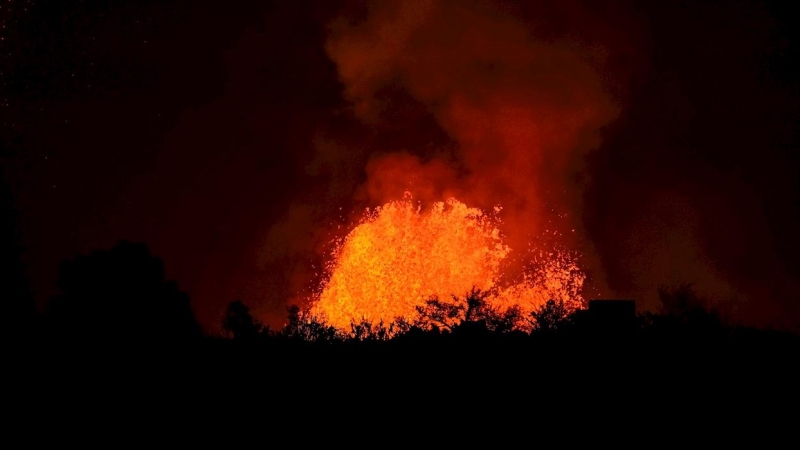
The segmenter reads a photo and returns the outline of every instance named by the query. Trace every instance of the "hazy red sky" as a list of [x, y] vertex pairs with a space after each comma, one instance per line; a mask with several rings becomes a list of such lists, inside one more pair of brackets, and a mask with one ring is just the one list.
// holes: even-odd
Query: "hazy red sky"
[[410, 182], [425, 201], [453, 194], [481, 208], [502, 202], [512, 245], [546, 228], [574, 229], [569, 243], [586, 254], [586, 266], [602, 295], [636, 298], [642, 307], [654, 307], [657, 286], [691, 282], [702, 293], [736, 307], [741, 317], [760, 324], [796, 325], [800, 319], [798, 298], [800, 201], [798, 194], [798, 43], [793, 16], [777, 2], [589, 2], [390, 1], [380, 2], [214, 2], [149, 0], [119, 4], [98, 1], [30, 3], [1, 13], [3, 175], [14, 196], [24, 260], [41, 305], [52, 294], [59, 261], [126, 239], [145, 242], [164, 260], [169, 276], [191, 295], [197, 316], [208, 329], [216, 329], [226, 303], [240, 297], [267, 321], [282, 318], [286, 302], [311, 284], [333, 225], [363, 207], [392, 198]]

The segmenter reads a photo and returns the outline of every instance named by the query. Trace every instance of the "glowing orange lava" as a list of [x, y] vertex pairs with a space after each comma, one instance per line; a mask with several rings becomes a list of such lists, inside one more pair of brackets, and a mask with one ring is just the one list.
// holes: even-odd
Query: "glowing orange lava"
[[474, 287], [494, 293], [488, 300], [492, 306], [502, 310], [517, 304], [525, 314], [552, 299], [560, 299], [575, 307], [581, 303], [580, 291], [585, 277], [573, 260], [563, 253], [539, 254], [537, 261], [521, 283], [508, 286], [499, 286], [503, 264], [511, 250], [501, 241], [498, 220], [453, 198], [424, 210], [407, 194], [403, 200], [390, 202], [367, 212], [359, 224], [339, 243], [327, 268], [326, 280], [311, 309], [312, 314], [343, 330], [349, 330], [351, 321], [391, 322], [397, 318], [412, 320], [418, 307], [431, 297], [450, 299], [452, 295], [462, 296]]

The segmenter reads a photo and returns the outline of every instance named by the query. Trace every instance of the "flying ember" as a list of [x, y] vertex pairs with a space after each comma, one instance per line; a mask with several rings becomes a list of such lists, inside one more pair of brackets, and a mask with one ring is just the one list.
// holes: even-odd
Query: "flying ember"
[[571, 308], [581, 307], [583, 301], [581, 292], [585, 276], [568, 252], [538, 252], [532, 257], [522, 281], [511, 284], [502, 282], [504, 265], [511, 250], [501, 239], [499, 219], [452, 198], [424, 209], [407, 193], [403, 200], [393, 201], [366, 212], [358, 225], [337, 245], [327, 266], [325, 280], [309, 312], [340, 329], [349, 329], [351, 322], [361, 320], [390, 322], [398, 318], [412, 320], [417, 308], [431, 298], [450, 299], [452, 295], [463, 296], [473, 288], [491, 292], [488, 301], [491, 306], [501, 311], [515, 306], [527, 314], [550, 299], [562, 300]]

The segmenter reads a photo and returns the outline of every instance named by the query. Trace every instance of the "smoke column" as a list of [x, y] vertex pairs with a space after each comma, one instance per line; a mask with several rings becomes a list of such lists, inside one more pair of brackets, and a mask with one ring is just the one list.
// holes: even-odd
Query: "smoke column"
[[[697, 83], [691, 60], [684, 61], [681, 54], [664, 56], [665, 48], [691, 48], [704, 42], [695, 36], [713, 35], [725, 40], [739, 37], [722, 23], [695, 27], [692, 38], [672, 29], [656, 16], [681, 13], [617, 2], [597, 6], [577, 2], [528, 3], [428, 0], [347, 3], [328, 23], [324, 49], [334, 68], [345, 103], [313, 135], [317, 154], [306, 170], [313, 176], [324, 175], [328, 183], [324, 193], [297, 203], [285, 219], [274, 226], [270, 236], [275, 240], [275, 230], [307, 230], [316, 252], [323, 252], [332, 237], [341, 237], [364, 209], [403, 198], [406, 190], [427, 206], [451, 197], [486, 211], [501, 205], [502, 234], [521, 270], [525, 263], [527, 249], [555, 244], [579, 251], [588, 276], [586, 296], [634, 297], [643, 309], [658, 308], [658, 287], [690, 283], [701, 296], [726, 304], [748, 322], [764, 324], [786, 307], [766, 300], [789, 292], [791, 283], [771, 250], [769, 225], [758, 217], [760, 202], [754, 190], [697, 162], [698, 156], [724, 143], [733, 145], [751, 132], [732, 133], [728, 125], [688, 144], [680, 138], [720, 114], [700, 116], [705, 122], [691, 123], [693, 107], [679, 83]], [[720, 83], [700, 78], [714, 95], [746, 112], [738, 103], [760, 105]], [[708, 70], [728, 56], [711, 53], [712, 59], [693, 61]], [[741, 270], [757, 259], [769, 262], [756, 272]], [[335, 214], [344, 215], [341, 230], [331, 225]], [[699, 99], [716, 97], [700, 92]], [[722, 65], [719, 76], [729, 74]], [[309, 279], [308, 272], [294, 278]]]
[[[342, 16], [332, 24], [326, 50], [336, 65], [346, 99], [352, 102], [354, 116], [363, 123], [374, 124], [393, 119], [391, 112], [406, 94], [416, 106], [430, 115], [454, 145], [455, 150], [410, 148], [373, 155], [366, 167], [367, 178], [361, 192], [373, 205], [401, 198], [407, 188], [423, 201], [443, 200], [450, 196], [487, 210], [498, 204], [503, 207], [503, 231], [511, 248], [526, 250], [532, 238], [549, 233], [573, 246], [581, 239], [573, 234], [579, 229], [580, 177], [582, 156], [599, 145], [599, 129], [614, 120], [620, 110], [607, 74], [608, 52], [600, 41], [586, 42], [570, 29], [555, 32], [514, 16], [524, 13], [488, 3], [437, 1], [408, 2], [394, 1], [370, 4], [356, 17]], [[587, 12], [578, 9], [561, 11], [576, 18]]]

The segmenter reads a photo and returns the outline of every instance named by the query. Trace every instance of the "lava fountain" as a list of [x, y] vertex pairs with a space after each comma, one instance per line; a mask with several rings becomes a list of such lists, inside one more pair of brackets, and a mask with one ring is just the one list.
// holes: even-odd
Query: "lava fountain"
[[423, 209], [407, 192], [404, 198], [366, 211], [365, 215], [349, 234], [337, 242], [326, 271], [322, 286], [311, 306], [311, 314], [340, 329], [349, 330], [351, 322], [361, 320], [390, 322], [398, 318], [410, 320], [416, 315], [416, 308], [432, 297], [448, 299], [453, 295], [462, 296], [474, 287], [493, 294], [487, 299], [492, 307], [502, 310], [516, 305], [526, 314], [551, 299], [563, 300], [570, 308], [579, 308], [583, 303], [581, 292], [585, 276], [569, 252], [557, 251], [533, 253], [521, 282], [502, 284], [504, 266], [512, 249], [502, 241], [496, 207], [492, 215], [452, 198]]

